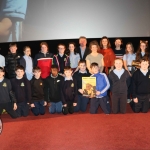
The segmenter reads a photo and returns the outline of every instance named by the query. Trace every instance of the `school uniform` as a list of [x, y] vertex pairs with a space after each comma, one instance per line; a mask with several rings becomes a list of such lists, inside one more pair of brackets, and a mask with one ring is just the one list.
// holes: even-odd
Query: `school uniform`
[[[81, 111], [84, 112], [86, 111], [87, 105], [89, 101], [89, 98], [85, 96], [83, 96], [78, 90], [78, 96], [77, 105], [74, 110], [75, 110], [75, 112]], [[80, 70], [76, 72], [75, 72], [73, 76], [74, 80], [75, 78], [77, 82], [77, 89], [82, 89], [82, 77], [89, 77], [90, 75], [90, 73], [89, 72], [85, 70], [85, 72], [81, 72]]]
[[70, 114], [74, 113], [74, 108], [73, 103], [77, 103], [77, 98], [78, 100], [77, 95], [77, 85], [76, 80], [71, 77], [70, 79], [65, 78], [62, 82], [61, 87], [61, 98], [63, 105], [67, 104], [67, 107], [63, 107], [62, 110], [62, 111], [64, 115], [68, 114], [69, 111]]
[[145, 113], [148, 112], [149, 106], [149, 102], [150, 86], [150, 71], [147, 70], [147, 72], [142, 72], [141, 68], [140, 70], [139, 68], [138, 71], [137, 69], [133, 75], [132, 80], [132, 93], [133, 99], [136, 98], [138, 98], [138, 103], [133, 103], [133, 104], [132, 108], [135, 113], [141, 112]]
[[50, 103], [49, 112], [52, 114], [57, 113], [61, 113], [62, 111], [62, 107], [61, 92], [61, 83], [64, 79], [65, 78], [59, 75], [59, 74], [55, 77], [52, 76], [52, 73], [50, 76], [45, 79], [45, 83], [44, 90], [45, 98], [48, 103]]
[[64, 71], [64, 67], [66, 66], [70, 66], [70, 59], [68, 55], [64, 54], [63, 55], [57, 54], [58, 55], [54, 55], [53, 60], [53, 64], [58, 66], [59, 73], [62, 73], [63, 75]]
[[120, 110], [121, 113], [126, 113], [126, 109], [127, 97], [127, 93], [128, 87], [130, 84], [130, 77], [129, 73], [125, 70], [124, 69], [118, 70], [114, 69], [114, 70], [110, 72], [109, 77], [110, 85], [110, 89], [112, 93], [112, 109], [113, 113], [117, 114]]
[[0, 114], [2, 114], [3, 109], [5, 109], [9, 115], [13, 118], [17, 118], [18, 117], [17, 113], [13, 110], [13, 106], [15, 102], [16, 104], [16, 99], [14, 93], [12, 91], [12, 87], [10, 82], [11, 81], [5, 78], [4, 77], [1, 81], [0, 79]]
[[24, 117], [28, 116], [29, 112], [29, 105], [26, 103], [30, 103], [31, 97], [31, 86], [29, 80], [24, 77], [20, 79], [18, 79], [16, 78], [18, 77], [14, 78], [10, 80], [12, 85], [12, 90], [14, 93], [16, 97], [17, 101], [17, 109], [16, 111], [19, 117], [24, 116]]
[[44, 89], [43, 91], [44, 85], [43, 80], [41, 78], [37, 79], [36, 79], [34, 76], [30, 82], [31, 84], [31, 99], [30, 104], [34, 104], [35, 106], [36, 107], [32, 107], [31, 110], [34, 115], [37, 116], [40, 114], [40, 115], [44, 115], [45, 113], [44, 98]]
[[110, 106], [107, 94], [107, 90], [109, 89], [110, 85], [107, 77], [106, 74], [102, 73], [99, 73], [92, 75], [92, 77], [96, 77], [96, 90], [99, 91], [100, 91], [100, 95], [96, 95], [96, 97], [92, 98], [91, 97], [90, 109], [90, 113], [93, 114], [97, 113], [98, 107], [100, 106], [104, 112], [105, 114], [109, 114], [110, 112]]

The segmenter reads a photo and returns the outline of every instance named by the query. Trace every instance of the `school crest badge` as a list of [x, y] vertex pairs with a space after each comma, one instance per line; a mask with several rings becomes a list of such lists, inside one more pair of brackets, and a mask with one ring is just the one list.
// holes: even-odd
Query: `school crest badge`
[[21, 84], [22, 87], [25, 86], [23, 82]]
[[66, 61], [66, 58], [64, 58], [64, 61]]
[[150, 74], [149, 77], [150, 79]]
[[40, 85], [42, 86], [43, 85], [41, 81]]
[[73, 84], [72, 82], [71, 87], [74, 87], [74, 83]]
[[7, 84], [5, 83], [3, 83], [3, 87], [7, 87]]

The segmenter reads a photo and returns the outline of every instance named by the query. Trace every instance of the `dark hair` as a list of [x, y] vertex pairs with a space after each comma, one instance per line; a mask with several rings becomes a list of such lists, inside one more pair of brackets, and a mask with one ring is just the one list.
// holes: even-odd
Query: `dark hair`
[[107, 48], [110, 48], [111, 46], [110, 42], [107, 36], [103, 36], [100, 41], [100, 48], [103, 49], [102, 41], [103, 39], [107, 39], [108, 43], [107, 44]]
[[33, 69], [33, 73], [35, 71], [41, 71], [41, 68], [37, 66], [36, 65]]
[[20, 70], [26, 71], [25, 70], [25, 69], [22, 65], [18, 65], [17, 67], [16, 65], [15, 71]]
[[116, 38], [115, 41], [116, 43], [116, 40], [120, 40], [121, 41], [121, 45], [123, 45], [123, 42], [121, 38]]
[[140, 49], [141, 43], [144, 43], [146, 46], [145, 53], [144, 57], [148, 59], [150, 55], [149, 51], [148, 50], [148, 42], [146, 41], [141, 40], [136, 54], [136, 60], [139, 61], [140, 61], [141, 57], [141, 47]]
[[52, 64], [51, 69], [58, 69], [58, 65], [53, 65]]
[[67, 48], [66, 53], [69, 57], [70, 53], [69, 46], [71, 44], [73, 44], [75, 48], [74, 51], [75, 56], [77, 53], [76, 46], [74, 42], [70, 42], [68, 45], [68, 50]]
[[142, 58], [141, 60], [140, 58], [140, 63], [145, 62], [145, 61], [149, 63], [147, 64], [150, 64], [150, 62], [148, 58]]
[[99, 67], [98, 63], [94, 62], [92, 64], [91, 62], [90, 68], [97, 67]]
[[88, 39], [84, 36], [80, 36], [79, 38], [80, 39], [78, 40], [83, 39], [87, 40]]
[[71, 70], [73, 69], [69, 66], [65, 66], [64, 69], [64, 71]]
[[4, 72], [5, 74], [5, 72], [4, 68], [0, 67], [0, 72]]
[[15, 43], [11, 43], [10, 42], [9, 47], [16, 46], [18, 45]]
[[80, 60], [78, 63], [79, 66], [81, 63], [85, 63], [86, 65], [86, 61], [84, 60]]

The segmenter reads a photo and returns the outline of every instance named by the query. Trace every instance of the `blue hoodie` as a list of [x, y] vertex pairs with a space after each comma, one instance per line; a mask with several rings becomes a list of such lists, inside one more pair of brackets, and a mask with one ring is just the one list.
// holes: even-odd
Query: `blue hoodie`
[[110, 86], [107, 76], [103, 73], [99, 73], [92, 75], [92, 77], [96, 77], [96, 90], [101, 92], [101, 94], [95, 97], [97, 98], [101, 98], [105, 96], [107, 96], [107, 90], [108, 90]]

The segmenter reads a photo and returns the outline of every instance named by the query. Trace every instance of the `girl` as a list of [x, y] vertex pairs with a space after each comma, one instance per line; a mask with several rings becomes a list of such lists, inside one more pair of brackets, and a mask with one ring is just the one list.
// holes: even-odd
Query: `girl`
[[[135, 60], [136, 56], [133, 52], [134, 52], [134, 49], [132, 43], [127, 43], [126, 46], [126, 53], [123, 57], [124, 67], [128, 72], [131, 77], [133, 73], [134, 73], [135, 69], [132, 65], [132, 61]], [[131, 85], [129, 85], [127, 99], [127, 103], [130, 103], [132, 101], [131, 96], [132, 88], [131, 90]]]
[[20, 60], [20, 65], [22, 65], [23, 66], [25, 70], [25, 74], [28, 80], [31, 80], [33, 76], [32, 69], [33, 71], [33, 60], [30, 56], [31, 54], [31, 50], [29, 46], [27, 46], [23, 49], [24, 55]]
[[92, 74], [92, 72], [90, 66], [93, 62], [95, 62], [99, 65], [100, 71], [101, 73], [103, 71], [104, 65], [103, 55], [98, 53], [99, 46], [97, 41], [92, 41], [91, 43], [90, 41], [89, 47], [91, 51], [91, 52], [88, 56], [87, 54], [86, 60], [86, 64], [88, 69], [91, 74]]
[[110, 84], [110, 89], [112, 93], [112, 110], [114, 114], [115, 112], [115, 114], [119, 112], [119, 109], [121, 113], [126, 113], [127, 93], [128, 87], [130, 83], [130, 76], [128, 72], [124, 69], [123, 68], [123, 60], [118, 58], [116, 59], [115, 60], [115, 65], [114, 63], [115, 68], [114, 70], [110, 72], [109, 76]]
[[150, 59], [150, 55], [148, 49], [148, 41], [142, 41], [141, 39], [139, 47], [136, 54], [136, 62], [137, 60], [139, 63], [141, 58]]
[[114, 67], [114, 61], [116, 57], [112, 49], [111, 50], [111, 45], [109, 40], [105, 35], [100, 41], [100, 51], [99, 51], [104, 57], [104, 71], [108, 76], [110, 68], [112, 71]]
[[69, 44], [69, 51], [68, 55], [70, 56], [70, 61], [71, 65], [70, 65], [73, 71], [73, 72], [77, 69], [79, 60], [80, 60], [80, 56], [76, 51], [75, 47], [75, 43], [71, 42]]
[[123, 58], [124, 53], [125, 55], [125, 50], [122, 48], [121, 47], [123, 43], [121, 38], [116, 38], [115, 41], [115, 47], [114, 52], [116, 56], [116, 58]]

